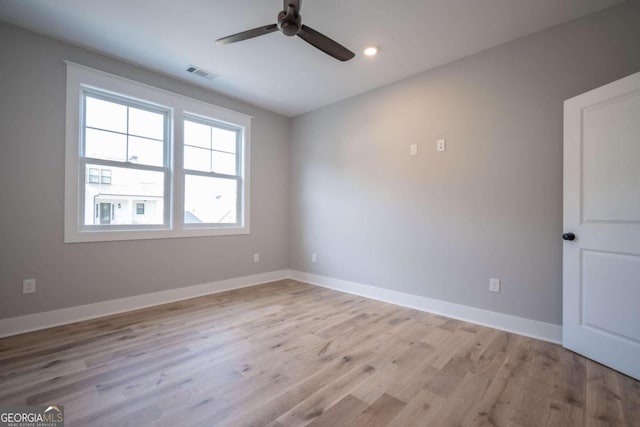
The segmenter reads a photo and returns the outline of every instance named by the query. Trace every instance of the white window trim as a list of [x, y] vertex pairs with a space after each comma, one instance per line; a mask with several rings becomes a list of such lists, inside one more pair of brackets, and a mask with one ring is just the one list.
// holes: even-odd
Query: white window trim
[[[64, 239], [65, 243], [193, 237], [243, 234], [250, 234], [250, 200], [251, 116], [200, 101], [71, 62], [65, 61], [67, 68], [65, 172], [65, 210]], [[81, 102], [83, 86], [165, 106], [173, 110], [173, 117], [169, 117], [171, 133], [169, 164], [172, 176], [169, 198], [166, 202], [171, 208], [169, 223], [159, 229], [121, 230], [82, 230], [79, 204], [81, 191], [80, 151]], [[183, 125], [184, 113], [210, 118], [217, 121], [243, 128], [242, 161], [242, 171], [244, 190], [240, 226], [230, 226], [191, 227], [184, 224], [183, 203], [184, 193], [183, 152]]]

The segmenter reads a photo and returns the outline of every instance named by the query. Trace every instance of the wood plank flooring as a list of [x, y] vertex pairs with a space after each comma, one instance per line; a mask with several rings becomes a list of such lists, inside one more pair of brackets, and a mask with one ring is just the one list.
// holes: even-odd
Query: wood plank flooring
[[64, 404], [67, 426], [348, 426], [640, 426], [640, 382], [549, 343], [459, 321], [292, 281], [284, 281], [228, 292], [26, 334], [0, 340], [0, 404]]

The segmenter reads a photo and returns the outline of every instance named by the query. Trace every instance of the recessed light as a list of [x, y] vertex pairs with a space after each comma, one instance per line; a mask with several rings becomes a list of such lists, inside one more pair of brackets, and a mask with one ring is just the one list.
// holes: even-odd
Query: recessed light
[[365, 48], [363, 52], [364, 54], [365, 55], [370, 57], [374, 56], [378, 53], [380, 49], [378, 46], [373, 46], [373, 45]]

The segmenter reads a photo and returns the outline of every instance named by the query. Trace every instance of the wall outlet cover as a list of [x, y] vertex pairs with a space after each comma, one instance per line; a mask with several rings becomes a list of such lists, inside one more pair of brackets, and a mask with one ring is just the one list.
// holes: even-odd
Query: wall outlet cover
[[36, 279], [27, 279], [23, 281], [23, 294], [31, 294], [36, 292]]

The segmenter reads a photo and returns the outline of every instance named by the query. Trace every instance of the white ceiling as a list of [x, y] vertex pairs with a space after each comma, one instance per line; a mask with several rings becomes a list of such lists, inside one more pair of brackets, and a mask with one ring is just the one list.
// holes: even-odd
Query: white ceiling
[[[289, 38], [278, 32], [227, 46], [217, 46], [213, 41], [223, 36], [275, 22], [277, 13], [282, 7], [282, 0], [0, 0], [0, 19], [51, 36], [100, 51], [289, 116], [294, 116], [395, 81], [543, 29], [619, 3], [624, 0], [304, 0], [302, 6], [303, 23], [327, 35], [356, 52], [356, 58], [343, 64], [296, 38]], [[212, 82], [185, 71], [190, 63], [219, 75]], [[381, 46], [381, 53], [373, 59], [360, 54], [364, 46], [372, 43]]]

